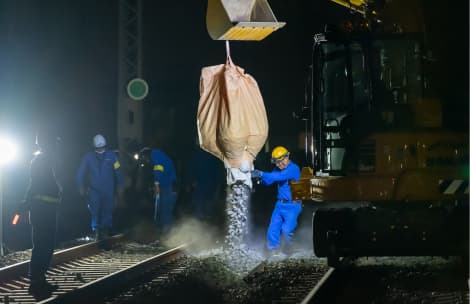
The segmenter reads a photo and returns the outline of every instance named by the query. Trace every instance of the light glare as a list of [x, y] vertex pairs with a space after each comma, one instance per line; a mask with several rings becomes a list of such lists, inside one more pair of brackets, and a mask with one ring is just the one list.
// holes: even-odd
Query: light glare
[[16, 147], [13, 143], [12, 141], [5, 137], [0, 137], [0, 165], [2, 165], [12, 161], [16, 156]]

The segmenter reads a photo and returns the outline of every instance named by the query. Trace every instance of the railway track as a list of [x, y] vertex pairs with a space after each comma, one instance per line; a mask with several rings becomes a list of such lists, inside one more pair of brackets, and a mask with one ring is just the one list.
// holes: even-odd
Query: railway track
[[126, 281], [131, 280], [155, 266], [182, 255], [186, 245], [182, 245], [173, 249], [157, 253], [157, 248], [134, 248], [126, 242], [122, 236], [115, 236], [108, 241], [112, 248], [109, 252], [100, 249], [100, 243], [91, 243], [60, 251], [55, 253], [47, 274], [47, 280], [59, 288], [48, 298], [36, 298], [28, 293], [29, 281], [27, 277], [29, 262], [23, 262], [0, 269], [0, 303], [83, 303], [92, 301], [91, 295], [98, 296], [117, 288]]
[[[119, 296], [106, 298], [100, 303], [113, 304], [138, 303], [188, 303], [193, 302], [198, 303], [202, 302], [207, 303], [311, 303], [335, 269], [319, 265], [300, 268], [293, 261], [287, 262], [271, 263], [263, 262], [245, 277], [241, 278], [243, 284], [231, 281], [229, 277], [225, 276], [219, 265], [212, 263], [208, 265], [192, 257], [186, 256], [167, 264], [156, 272], [150, 272], [143, 283], [143, 279], [140, 284], [133, 282], [132, 287], [123, 292]], [[239, 295], [248, 295], [240, 299]]]
[[[387, 276], [391, 277], [386, 281], [395, 282], [398, 275], [404, 272], [406, 280], [406, 268], [387, 268], [383, 266], [376, 266], [372, 269], [350, 265], [345, 268], [329, 268], [323, 260], [307, 258], [262, 262], [245, 276], [234, 279], [233, 270], [228, 270], [224, 261], [223, 250], [204, 258], [185, 255], [186, 244], [166, 251], [155, 245], [131, 243], [115, 237], [112, 251], [101, 251], [96, 244], [87, 244], [59, 252], [54, 255], [53, 265], [47, 273], [48, 281], [60, 287], [48, 299], [36, 299], [28, 294], [27, 262], [20, 263], [0, 269], [0, 303], [107, 303], [105, 304], [166, 302], [179, 303], [197, 302], [214, 303], [303, 303], [345, 303], [348, 299], [360, 303], [371, 303], [377, 299], [377, 303], [390, 303], [383, 300], [406, 292], [423, 303], [455, 304], [459, 303], [468, 304], [468, 290], [462, 291], [458, 288], [440, 288], [431, 294], [415, 288], [432, 283], [434, 277], [428, 277], [431, 270], [424, 267], [413, 282], [418, 281], [422, 276], [423, 282], [408, 290], [398, 284], [380, 291], [381, 281]], [[348, 296], [346, 290], [358, 291]]]
[[275, 287], [274, 292], [268, 292], [269, 298], [269, 302], [283, 304], [296, 304], [300, 303], [304, 304], [313, 302], [317, 295], [322, 289], [325, 283], [332, 278], [336, 268], [329, 267], [323, 264], [309, 264], [302, 266], [303, 262], [298, 263], [295, 261], [288, 261], [277, 263], [269, 263], [263, 262], [253, 271], [245, 279], [250, 285], [267, 286], [271, 285]]

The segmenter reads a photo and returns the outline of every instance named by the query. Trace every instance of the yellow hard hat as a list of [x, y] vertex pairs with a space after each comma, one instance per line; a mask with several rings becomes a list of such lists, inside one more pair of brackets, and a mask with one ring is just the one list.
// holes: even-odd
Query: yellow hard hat
[[289, 152], [285, 147], [281, 146], [278, 146], [273, 149], [271, 154], [272, 158], [271, 157], [271, 162], [274, 163], [277, 161], [281, 160], [288, 156], [289, 156]]

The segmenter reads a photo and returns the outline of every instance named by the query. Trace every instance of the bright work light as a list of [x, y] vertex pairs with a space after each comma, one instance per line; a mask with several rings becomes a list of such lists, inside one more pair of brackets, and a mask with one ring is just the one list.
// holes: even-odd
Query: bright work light
[[11, 141], [6, 137], [0, 136], [0, 165], [6, 164], [7, 163], [13, 160], [16, 156], [16, 148], [12, 141]]
[[12, 141], [11, 141], [6, 137], [0, 136], [0, 255], [2, 256], [4, 255], [3, 232], [3, 193], [2, 170], [1, 166], [10, 162], [15, 158], [16, 154], [16, 148]]

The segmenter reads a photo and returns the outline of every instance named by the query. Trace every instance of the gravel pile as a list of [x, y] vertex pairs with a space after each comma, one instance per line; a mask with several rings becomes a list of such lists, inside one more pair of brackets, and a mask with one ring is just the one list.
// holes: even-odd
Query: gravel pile
[[371, 257], [357, 259], [352, 266], [346, 270], [343, 284], [336, 286], [336, 298], [328, 298], [318, 303], [334, 303], [338, 304], [349, 303], [402, 304], [429, 304], [433, 303], [450, 304], [469, 304], [468, 281], [468, 271], [459, 258], [423, 257]]
[[[301, 285], [305, 276], [325, 267], [325, 259], [305, 258], [291, 258], [275, 262], [264, 261], [256, 257], [257, 253], [250, 252], [235, 259], [222, 249], [215, 249], [187, 259], [184, 271], [173, 275], [164, 284], [148, 288], [144, 294], [138, 293], [130, 303], [150, 303], [157, 302], [186, 303], [190, 302], [203, 303], [276, 303], [281, 299], [284, 292], [294, 286]], [[320, 303], [364, 303], [385, 304], [468, 303], [468, 293], [467, 278], [459, 263], [440, 258], [423, 257], [419, 258], [377, 258], [359, 259], [354, 267], [346, 272], [345, 285], [335, 287], [335, 291]], [[239, 269], [235, 268], [234, 260], [239, 261]]]
[[239, 277], [242, 277], [246, 275], [251, 271], [259, 264], [264, 261], [264, 254], [244, 246], [239, 247], [241, 248], [221, 248], [205, 251], [192, 255], [202, 261], [215, 262], [212, 264], [215, 264]]
[[184, 269], [170, 275], [168, 279], [161, 281], [155, 280], [125, 293], [132, 294], [132, 298], [124, 297], [111, 303], [226, 303], [230, 304], [241, 303], [271, 303], [289, 286], [293, 283], [301, 281], [305, 272], [315, 271], [316, 267], [325, 267], [319, 260], [305, 259], [290, 259], [274, 262], [269, 262], [262, 259], [261, 254], [245, 249], [239, 257], [230, 256], [234, 251], [229, 252], [221, 248], [202, 252], [198, 255], [192, 256], [182, 260], [177, 269]]
[[25, 261], [29, 261], [29, 260], [31, 256], [31, 249], [28, 250], [15, 252], [13, 252], [8, 254], [4, 256], [0, 257], [0, 268], [15, 264], [21, 262]]
[[122, 246], [115, 250], [118, 250], [125, 254], [147, 254], [145, 253], [154, 254], [163, 251], [167, 248], [161, 245], [160, 241], [156, 240], [154, 241], [146, 244], [135, 242], [124, 243]]

